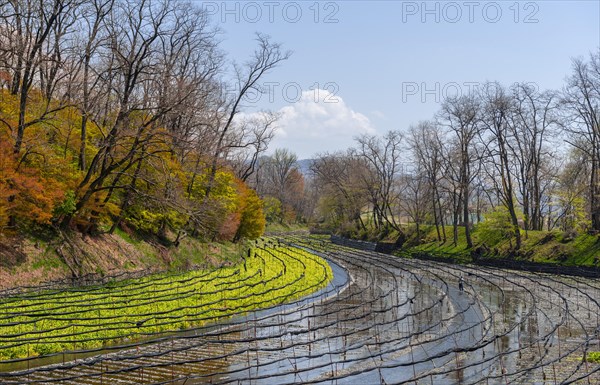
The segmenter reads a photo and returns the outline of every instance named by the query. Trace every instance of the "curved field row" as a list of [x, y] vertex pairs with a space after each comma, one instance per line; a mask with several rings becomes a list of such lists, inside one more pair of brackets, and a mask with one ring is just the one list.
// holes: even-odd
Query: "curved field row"
[[[516, 384], [571, 383], [600, 384], [600, 366], [585, 360], [590, 353], [600, 348], [600, 331], [598, 293], [598, 280], [525, 273], [488, 268], [476, 268], [409, 259], [399, 259], [375, 253], [352, 250], [326, 243], [311, 241], [310, 247], [347, 256], [352, 255], [354, 260], [388, 270], [408, 270], [423, 288], [428, 279], [445, 289], [431, 299], [433, 315], [429, 314], [423, 319], [414, 313], [422, 326], [414, 333], [393, 338], [408, 338], [411, 357], [397, 361], [393, 349], [374, 349], [372, 356], [382, 358], [383, 362], [363, 370], [348, 370], [343, 374], [334, 376], [338, 381], [380, 377], [382, 383], [408, 383], [423, 381], [427, 383], [455, 383]], [[459, 306], [454, 315], [444, 304], [447, 292], [457, 292], [457, 282], [460, 275], [467, 278], [467, 290], [451, 299]], [[434, 338], [426, 332], [451, 319], [460, 327], [437, 329]], [[402, 375], [396, 369], [412, 369]], [[458, 300], [469, 299], [461, 308]], [[348, 361], [342, 360], [337, 365], [347, 365]], [[476, 311], [469, 314], [470, 306]]]
[[[455, 265], [410, 259], [346, 248], [311, 238], [298, 237], [283, 239], [292, 251], [301, 246], [333, 261], [334, 280], [317, 294], [265, 312], [251, 312], [245, 318], [235, 319], [220, 328], [200, 328], [192, 335], [181, 335], [113, 353], [32, 369], [0, 374], [3, 383], [92, 385], [97, 384], [237, 384], [242, 383], [265, 384], [480, 384], [484, 385], [529, 384], [600, 384], [600, 364], [585, 360], [600, 348], [600, 280], [536, 274], [490, 268]], [[465, 290], [461, 291], [458, 284], [461, 275], [465, 280]]]
[[83, 351], [102, 347], [107, 345], [146, 339], [158, 334], [170, 333], [199, 326], [256, 309], [283, 303], [315, 291], [324, 286], [331, 280], [332, 275], [330, 267], [323, 259], [296, 248], [276, 247], [271, 243], [271, 247], [253, 248], [239, 265], [211, 271], [194, 271], [177, 275], [159, 275], [102, 286], [87, 288], [26, 293], [22, 295], [0, 299], [0, 360], [12, 360], [67, 351]]

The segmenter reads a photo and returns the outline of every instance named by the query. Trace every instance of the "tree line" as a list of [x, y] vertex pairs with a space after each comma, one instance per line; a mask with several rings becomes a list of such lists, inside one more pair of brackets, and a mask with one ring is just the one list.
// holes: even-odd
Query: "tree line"
[[243, 63], [232, 63], [219, 46], [219, 30], [213, 26], [206, 12], [190, 3], [172, 0], [0, 0], [0, 235], [37, 225], [77, 229], [86, 233], [132, 228], [177, 241], [189, 234], [210, 239], [234, 239], [261, 234], [266, 218], [273, 222], [310, 221], [344, 231], [402, 232], [405, 222], [434, 225], [439, 241], [458, 240], [459, 227], [464, 228], [468, 246], [473, 246], [470, 232], [474, 223], [497, 221], [520, 248], [522, 232], [555, 229], [599, 232], [600, 224], [600, 54], [575, 60], [562, 90], [540, 90], [527, 82], [508, 86], [493, 82], [484, 83], [472, 93], [447, 98], [433, 117], [405, 130], [356, 138], [356, 146], [343, 152], [320, 154], [307, 171], [299, 168], [295, 154], [283, 148], [265, 158], [278, 117], [275, 113], [242, 114], [248, 93], [263, 92], [259, 81], [291, 55], [267, 36], [257, 34], [255, 53]]
[[346, 151], [322, 154], [312, 164], [313, 187], [319, 198], [316, 210], [311, 213], [316, 221], [329, 228], [356, 233], [372, 231], [385, 235], [393, 230], [403, 234], [402, 224], [409, 222], [416, 225], [417, 235], [422, 224], [434, 225], [439, 242], [458, 241], [459, 227], [463, 227], [468, 248], [473, 246], [471, 231], [475, 223], [484, 222], [502, 228], [516, 250], [520, 249], [523, 235], [530, 231], [555, 229], [600, 232], [600, 54], [594, 53], [586, 59], [573, 59], [571, 72], [561, 90], [540, 90], [532, 83], [518, 83], [508, 86], [495, 82], [486, 82], [467, 94], [449, 97], [444, 100], [434, 117], [411, 126], [408, 130], [390, 132], [382, 136], [366, 135], [356, 138], [356, 145]]
[[291, 55], [268, 36], [257, 34], [254, 54], [242, 63], [232, 62], [219, 46], [219, 30], [213, 26], [205, 11], [192, 3], [172, 0], [0, 0], [0, 233], [11, 233], [30, 226], [54, 224], [58, 228], [76, 228], [83, 232], [112, 231], [121, 226], [179, 240], [188, 233], [207, 238], [235, 239], [260, 235], [264, 227], [262, 203], [248, 182], [255, 172], [257, 163], [273, 136], [277, 115], [269, 111], [242, 117], [245, 97], [251, 92], [263, 92], [259, 81]]

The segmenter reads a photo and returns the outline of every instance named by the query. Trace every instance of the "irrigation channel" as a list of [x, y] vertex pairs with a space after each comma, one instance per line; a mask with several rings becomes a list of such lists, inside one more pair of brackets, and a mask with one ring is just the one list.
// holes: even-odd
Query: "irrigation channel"
[[[290, 384], [294, 383], [349, 384], [600, 384], [600, 364], [586, 361], [589, 352], [600, 351], [600, 280], [454, 265], [404, 258], [346, 248], [305, 236], [280, 240], [318, 252], [331, 263], [335, 278], [327, 287], [310, 296], [286, 305], [234, 317], [223, 324], [193, 330], [184, 335], [166, 337], [127, 349], [49, 365], [0, 373], [1, 383], [94, 384]], [[464, 291], [460, 291], [458, 283], [461, 275], [464, 279]]]

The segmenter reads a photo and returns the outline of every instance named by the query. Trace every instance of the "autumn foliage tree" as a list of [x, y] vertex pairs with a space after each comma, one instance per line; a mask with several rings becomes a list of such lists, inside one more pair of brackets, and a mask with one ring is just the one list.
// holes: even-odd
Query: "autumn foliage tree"
[[290, 56], [266, 35], [257, 35], [255, 52], [245, 64], [230, 67], [217, 38], [218, 30], [201, 7], [175, 0], [113, 0], [53, 1], [15, 0], [0, 4], [0, 233], [14, 231], [33, 222], [87, 233], [110, 232], [121, 226], [152, 234], [177, 244], [186, 234], [208, 239], [237, 239], [260, 236], [264, 228], [262, 204], [254, 192], [236, 177], [237, 171], [245, 181], [255, 172], [256, 159], [269, 145], [277, 115], [265, 112], [262, 120], [243, 122], [236, 118], [244, 110], [243, 99], [248, 91], [260, 91], [259, 80]]
[[261, 164], [257, 172], [255, 184], [260, 195], [270, 201], [268, 205], [276, 210], [270, 210], [269, 218], [273, 221], [283, 223], [293, 223], [302, 219], [302, 211], [304, 204], [305, 197], [304, 196], [305, 184], [304, 175], [299, 171], [297, 163], [298, 159], [296, 154], [287, 149], [277, 149], [273, 155], [261, 158]]
[[252, 189], [248, 188], [245, 184], [240, 181], [238, 185], [240, 192], [240, 222], [234, 239], [246, 238], [253, 239], [259, 237], [264, 231], [266, 223], [265, 216], [263, 210], [263, 203], [256, 192]]
[[49, 224], [53, 217], [55, 209], [60, 205], [65, 196], [63, 186], [59, 181], [49, 177], [45, 177], [40, 169], [23, 164], [19, 164], [10, 147], [9, 140], [0, 140], [0, 233], [7, 231], [14, 230], [17, 220], [27, 223]]

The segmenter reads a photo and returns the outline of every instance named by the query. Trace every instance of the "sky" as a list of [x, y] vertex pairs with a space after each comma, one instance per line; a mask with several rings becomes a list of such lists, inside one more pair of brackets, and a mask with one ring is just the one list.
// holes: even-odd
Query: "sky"
[[498, 81], [506, 85], [518, 82], [530, 82], [540, 89], [560, 89], [571, 70], [571, 59], [600, 51], [600, 0], [580, 1], [354, 1], [267, 1], [197, 1], [211, 16], [212, 23], [221, 29], [221, 46], [231, 60], [243, 63], [255, 49], [255, 32], [263, 33], [293, 52], [291, 57], [262, 79], [263, 87], [271, 91], [247, 105], [246, 113], [261, 110], [278, 111], [281, 116], [270, 151], [281, 147], [291, 149], [300, 159], [313, 158], [315, 154], [343, 150], [353, 145], [355, 137], [364, 134], [383, 134], [390, 130], [407, 131], [410, 126], [434, 116], [444, 96], [467, 93], [486, 81]]

